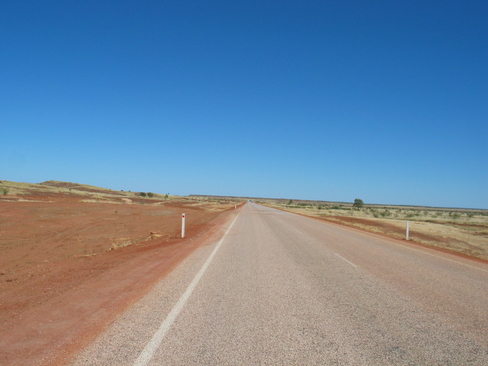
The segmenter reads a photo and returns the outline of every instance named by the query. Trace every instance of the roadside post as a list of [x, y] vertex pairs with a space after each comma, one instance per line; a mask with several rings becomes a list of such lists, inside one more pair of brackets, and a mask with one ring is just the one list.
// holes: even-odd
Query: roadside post
[[409, 240], [409, 236], [410, 222], [408, 221], [406, 221], [406, 238], [407, 242]]
[[185, 213], [183, 213], [182, 216], [182, 233], [181, 235], [183, 239], [185, 236]]

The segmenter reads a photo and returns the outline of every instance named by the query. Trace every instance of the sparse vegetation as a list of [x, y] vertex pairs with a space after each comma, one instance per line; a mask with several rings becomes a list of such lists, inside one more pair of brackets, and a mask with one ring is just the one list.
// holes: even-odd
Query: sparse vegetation
[[323, 219], [401, 239], [405, 239], [405, 221], [410, 221], [410, 240], [416, 242], [445, 249], [479, 258], [488, 259], [488, 210], [452, 209], [423, 207], [383, 205], [366, 205], [360, 210], [342, 203], [317, 201], [298, 201], [293, 205], [289, 205], [287, 200], [270, 200], [262, 200], [261, 203], [269, 206], [283, 209], [302, 214], [319, 217]]
[[146, 197], [146, 193], [145, 192], [141, 192], [138, 194], [142, 197]]
[[9, 189], [4, 187], [2, 189], [2, 193], [3, 195], [7, 195], [9, 191]]
[[149, 192], [148, 191], [147, 195], [150, 199], [151, 198], [154, 196], [153, 193]]
[[353, 207], [353, 208], [357, 208], [359, 210], [364, 207], [364, 203], [362, 199], [357, 198], [354, 200]]

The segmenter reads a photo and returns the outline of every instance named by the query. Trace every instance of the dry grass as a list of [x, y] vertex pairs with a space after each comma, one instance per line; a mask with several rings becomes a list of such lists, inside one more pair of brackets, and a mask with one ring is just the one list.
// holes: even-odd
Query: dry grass
[[169, 204], [174, 204], [183, 205], [183, 207], [198, 208], [208, 211], [218, 212], [230, 209], [243, 203], [242, 199], [234, 198], [196, 197], [185, 197], [172, 195], [153, 193], [152, 197], [147, 196], [141, 197], [140, 192], [122, 191], [118, 191], [84, 184], [56, 181], [49, 181], [37, 184], [7, 181], [4, 180], [0, 182], [0, 201], [27, 202], [37, 202], [54, 200], [58, 200], [63, 197], [79, 199], [79, 202], [86, 203], [129, 204], [139, 204], [163, 206]]
[[32, 201], [31, 197], [36, 197], [37, 200], [40, 197], [60, 197], [64, 196], [69, 197], [77, 197], [88, 203], [128, 203], [126, 204], [146, 202], [151, 203], [157, 201], [170, 201], [176, 199], [180, 199], [180, 197], [154, 193], [152, 197], [141, 197], [140, 192], [122, 191], [117, 191], [105, 188], [83, 184], [57, 181], [49, 181], [41, 183], [27, 183], [7, 181], [0, 181], [0, 199], [4, 200], [23, 201]]
[[39, 197], [54, 197], [67, 196], [84, 198], [104, 201], [112, 199], [131, 198], [137, 197], [138, 193], [118, 191], [82, 184], [54, 181], [50, 181], [37, 184], [6, 181], [0, 182], [0, 193], [8, 192], [0, 196], [3, 199], [9, 199], [21, 198], [28, 201], [30, 196]]
[[488, 210], [452, 209], [417, 207], [381, 206], [374, 205], [357, 210], [352, 209], [351, 204], [330, 204], [303, 202], [292, 204], [281, 201], [266, 200], [261, 202], [269, 206], [309, 216], [319, 217], [325, 220], [334, 222], [372, 232], [378, 233], [400, 239], [405, 239], [406, 220], [410, 222], [410, 240], [419, 243], [482, 259], [488, 260]]

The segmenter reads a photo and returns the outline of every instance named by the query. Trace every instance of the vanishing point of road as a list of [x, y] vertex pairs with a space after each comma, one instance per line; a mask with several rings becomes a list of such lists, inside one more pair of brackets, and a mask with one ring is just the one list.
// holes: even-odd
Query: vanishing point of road
[[249, 203], [237, 211], [207, 245], [199, 248], [148, 294], [125, 313], [102, 335], [73, 361], [72, 365], [403, 365], [488, 365], [488, 265], [449, 254], [331, 224], [317, 220]]

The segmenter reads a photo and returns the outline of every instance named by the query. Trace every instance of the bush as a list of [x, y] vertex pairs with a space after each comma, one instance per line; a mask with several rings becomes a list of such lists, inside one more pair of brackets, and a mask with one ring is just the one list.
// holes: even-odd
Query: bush
[[2, 191], [3, 195], [7, 195], [9, 191], [9, 189], [7, 188], [2, 188]]
[[357, 208], [358, 210], [364, 207], [364, 201], [363, 203], [362, 199], [357, 198], [355, 200], [354, 199], [353, 208]]
[[152, 198], [153, 197], [153, 193], [149, 192], [147, 193], [148, 197]]
[[140, 192], [140, 194], [138, 194], [142, 197], [146, 197], [146, 193], [144, 192]]

